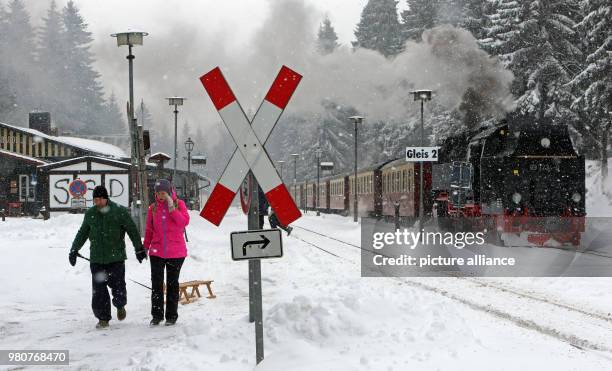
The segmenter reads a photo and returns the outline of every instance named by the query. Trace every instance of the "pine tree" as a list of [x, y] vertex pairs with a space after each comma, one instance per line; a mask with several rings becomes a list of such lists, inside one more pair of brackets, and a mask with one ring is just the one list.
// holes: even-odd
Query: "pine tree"
[[516, 97], [519, 111], [539, 117], [563, 118], [569, 116], [568, 107], [562, 103], [570, 100], [565, 85], [577, 71], [575, 66], [579, 66], [580, 50], [576, 47], [577, 35], [573, 28], [578, 12], [576, 0], [539, 0], [519, 2], [508, 0], [498, 0], [495, 4], [495, 13], [487, 15], [490, 25], [487, 31], [487, 38], [481, 40], [483, 47], [491, 53], [497, 55], [516, 76], [511, 90]]
[[402, 49], [402, 42], [401, 27], [398, 19], [397, 0], [369, 0], [362, 12], [360, 21], [355, 32], [356, 42], [352, 43], [355, 48], [365, 48], [378, 51], [386, 57], [394, 56], [400, 53]]
[[462, 20], [459, 24], [460, 27], [469, 31], [476, 39], [480, 39], [484, 37], [487, 24], [486, 14], [492, 10], [490, 10], [491, 4], [486, 0], [464, 0], [462, 13], [463, 17]]
[[3, 58], [1, 64], [5, 66], [5, 73], [4, 77], [12, 91], [10, 95], [14, 102], [14, 108], [11, 113], [7, 116], [7, 121], [18, 123], [26, 121], [27, 112], [35, 108], [34, 90], [30, 75], [33, 70], [35, 65], [34, 50], [34, 32], [30, 22], [30, 17], [22, 1], [20, 0], [13, 0], [8, 5], [8, 9], [5, 13], [5, 27], [4, 31], [0, 36], [2, 39]]
[[324, 21], [322, 23], [319, 28], [317, 42], [317, 49], [320, 54], [324, 55], [332, 53], [339, 45], [337, 41], [338, 37], [333, 27], [329, 18], [325, 17]]
[[65, 37], [67, 54], [66, 63], [66, 68], [68, 72], [65, 82], [68, 89], [68, 106], [70, 110], [71, 122], [65, 123], [69, 126], [90, 132], [95, 132], [98, 124], [103, 116], [103, 94], [101, 85], [98, 80], [100, 76], [93, 68], [93, 57], [90, 49], [90, 44], [93, 40], [85, 22], [73, 1], [69, 1], [62, 11], [62, 17], [65, 29]]
[[66, 121], [66, 109], [65, 100], [67, 93], [64, 83], [67, 73], [65, 67], [66, 59], [66, 52], [64, 38], [65, 29], [62, 22], [61, 13], [57, 10], [56, 2], [52, 0], [46, 16], [43, 19], [43, 24], [39, 33], [39, 39], [37, 52], [38, 58], [37, 94], [40, 104], [40, 108], [51, 112], [56, 122], [62, 123]]
[[[8, 78], [9, 73], [9, 69], [5, 63], [0, 63], [0, 121], [3, 121], [14, 109], [14, 105], [16, 104], [15, 97], [12, 87]], [[5, 60], [4, 56], [8, 51], [6, 44], [7, 44], [6, 36], [7, 30], [7, 14], [2, 3], [0, 3], [0, 60]]]
[[524, 63], [526, 74], [526, 90], [517, 102], [520, 110], [527, 113], [532, 113], [539, 117], [563, 117], [568, 109], [560, 103], [568, 100], [568, 92], [565, 86], [576, 72], [581, 56], [581, 52], [576, 46], [578, 39], [574, 28], [575, 24], [574, 20], [578, 13], [576, 2], [571, 0], [551, 0], [549, 1], [531, 1], [524, 5], [520, 35], [523, 43], [522, 48], [516, 52], [516, 59]]
[[103, 120], [99, 126], [99, 132], [102, 134], [127, 134], [128, 130], [126, 126], [126, 120], [125, 116], [121, 112], [121, 110], [116, 98], [116, 95], [112, 92], [104, 106], [104, 113]]
[[605, 192], [608, 175], [608, 159], [607, 150], [612, 120], [612, 4], [605, 0], [586, 0], [581, 3], [582, 12], [586, 15], [577, 26], [584, 44], [586, 59], [584, 67], [569, 84], [574, 90], [577, 96], [571, 107], [578, 112], [580, 118], [574, 125], [578, 131], [597, 147], [601, 162], [601, 176], [602, 192]]
[[434, 28], [437, 24], [437, 7], [440, 0], [409, 0], [408, 2], [409, 8], [405, 10], [401, 13], [402, 23], [402, 32], [403, 40], [421, 41], [422, 32], [426, 29]]

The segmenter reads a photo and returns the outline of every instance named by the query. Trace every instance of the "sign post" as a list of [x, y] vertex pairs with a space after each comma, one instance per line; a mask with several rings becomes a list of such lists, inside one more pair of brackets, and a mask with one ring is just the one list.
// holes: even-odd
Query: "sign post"
[[266, 151], [264, 145], [298, 85], [302, 76], [283, 65], [252, 121], [248, 119], [218, 67], [203, 75], [200, 80], [231, 135], [237, 147], [200, 214], [204, 218], [218, 226], [221, 222], [247, 174], [249, 178], [247, 184], [249, 191], [250, 205], [246, 205], [241, 189], [241, 203], [244, 209], [248, 208], [248, 231], [231, 233], [232, 249], [233, 260], [249, 260], [249, 321], [255, 323], [256, 361], [258, 365], [264, 358], [261, 270], [261, 258], [282, 257], [282, 244], [280, 240], [280, 230], [261, 230], [259, 211], [259, 186], [263, 190], [265, 197], [283, 225], [288, 225], [299, 218], [301, 214]]
[[[407, 147], [405, 153], [407, 162], [419, 162], [419, 232], [421, 232], [423, 228], [424, 202], [423, 203], [424, 194], [423, 196], [424, 189], [423, 185], [424, 179], [423, 175], [424, 173], [424, 162], [437, 162], [438, 160], [440, 147]], [[421, 138], [421, 142], [423, 142], [423, 138]]]

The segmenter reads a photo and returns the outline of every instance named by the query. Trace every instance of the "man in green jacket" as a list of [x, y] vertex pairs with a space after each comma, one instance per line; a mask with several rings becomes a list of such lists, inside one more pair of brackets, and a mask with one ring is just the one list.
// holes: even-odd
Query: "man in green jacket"
[[95, 328], [103, 328], [108, 327], [111, 316], [111, 305], [107, 286], [110, 287], [113, 296], [112, 303], [117, 309], [117, 318], [122, 321], [126, 316], [125, 306], [127, 302], [127, 296], [125, 278], [125, 266], [124, 262], [127, 258], [124, 239], [126, 231], [135, 249], [139, 263], [148, 258], [136, 226], [131, 217], [128, 209], [109, 200], [108, 192], [104, 186], [96, 186], [93, 195], [94, 206], [87, 210], [82, 224], [73, 242], [69, 257], [70, 265], [75, 266], [78, 252], [87, 240], [90, 239], [90, 267], [92, 275], [92, 307], [94, 314], [99, 321]]

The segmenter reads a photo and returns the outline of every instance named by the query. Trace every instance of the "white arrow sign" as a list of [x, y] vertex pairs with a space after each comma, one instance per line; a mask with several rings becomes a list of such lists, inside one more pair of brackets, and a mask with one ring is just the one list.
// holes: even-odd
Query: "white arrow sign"
[[232, 260], [241, 260], [258, 259], [283, 257], [281, 233], [279, 229], [270, 229], [268, 230], [251, 230], [231, 233], [231, 238]]

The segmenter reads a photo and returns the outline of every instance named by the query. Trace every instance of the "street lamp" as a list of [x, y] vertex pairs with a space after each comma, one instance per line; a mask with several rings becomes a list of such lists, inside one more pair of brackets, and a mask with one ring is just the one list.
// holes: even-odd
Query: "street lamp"
[[365, 117], [359, 116], [352, 116], [348, 118], [354, 123], [354, 181], [353, 185], [354, 207], [354, 222], [358, 222], [358, 209], [357, 188], [357, 174], [358, 152], [357, 148], [358, 140], [358, 124], [362, 123]]
[[[423, 113], [424, 109], [424, 102], [431, 100], [432, 96], [432, 90], [416, 90], [412, 92], [414, 97], [414, 101], [421, 101], [421, 106], [420, 139], [420, 146], [423, 147], [424, 145], [424, 117]], [[424, 162], [420, 160], [419, 169], [419, 233], [423, 227], [424, 204], [423, 197], [423, 182]]]
[[[138, 202], [140, 209], [138, 212], [140, 232], [143, 233], [145, 226], [145, 216], [144, 212], [148, 209], [148, 192], [146, 192], [146, 170], [144, 158], [144, 149], [141, 134], [135, 119], [134, 112], [133, 61], [135, 57], [132, 53], [132, 47], [138, 45], [143, 45], [143, 39], [149, 33], [136, 30], [128, 29], [127, 31], [113, 34], [110, 36], [117, 38], [117, 47], [128, 46], [128, 56], [127, 56], [129, 67], [129, 102], [128, 113], [129, 127], [131, 139], [131, 160], [133, 172], [138, 167], [137, 177], [138, 183]], [[136, 194], [136, 187], [132, 187], [132, 201], [137, 199]], [[133, 201], [132, 206], [133, 210], [135, 209]]]
[[170, 106], [174, 106], [174, 114], [175, 118], [174, 127], [174, 167], [172, 177], [173, 182], [176, 179], [177, 161], [178, 154], [177, 149], [177, 141], [178, 111], [178, 106], [182, 106], [186, 98], [182, 97], [175, 96], [166, 98], [168, 101]]
[[321, 148], [319, 147], [318, 147], [315, 152], [317, 160], [317, 178], [316, 197], [315, 201], [316, 215], [320, 217], [320, 210], [319, 206], [320, 200], [320, 159], [322, 152]]
[[294, 201], [299, 204], [299, 200], [297, 200], [297, 160], [300, 156], [300, 154], [296, 153], [291, 154], [292, 158], [293, 156], [294, 164], [294, 176], [293, 180], [294, 196]]
[[[193, 151], [194, 147], [194, 142], [192, 141], [190, 137], [185, 141], [185, 148], [187, 152], [188, 156], [188, 177], [190, 176], [191, 156], [191, 152]], [[187, 196], [190, 202], [191, 200], [191, 188], [186, 185], [185, 188], [187, 192]]]

